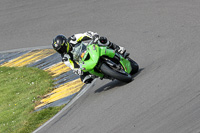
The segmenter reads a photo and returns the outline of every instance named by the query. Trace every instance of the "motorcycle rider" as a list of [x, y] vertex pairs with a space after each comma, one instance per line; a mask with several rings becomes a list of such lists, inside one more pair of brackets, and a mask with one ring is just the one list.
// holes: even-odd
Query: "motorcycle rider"
[[68, 38], [68, 39], [63, 35], [57, 35], [53, 40], [52, 45], [54, 49], [55, 50], [59, 53], [61, 54], [62, 60], [66, 65], [72, 69], [74, 73], [80, 75], [81, 81], [84, 83], [91, 83], [95, 77], [86, 72], [84, 72], [79, 68], [81, 67], [77, 64], [78, 60], [76, 58], [77, 52], [79, 48], [79, 44], [83, 41], [92, 40], [94, 40], [94, 42], [101, 46], [107, 46], [112, 49], [117, 50], [120, 54], [125, 55], [126, 51], [124, 47], [119, 46], [111, 42], [105, 37], [101, 36], [100, 38], [97, 33], [90, 31], [86, 31], [88, 32], [75, 34]]

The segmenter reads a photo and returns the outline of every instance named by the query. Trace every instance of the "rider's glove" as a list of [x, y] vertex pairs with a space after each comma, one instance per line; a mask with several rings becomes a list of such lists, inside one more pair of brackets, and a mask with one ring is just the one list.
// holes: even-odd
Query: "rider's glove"
[[96, 44], [99, 39], [99, 35], [97, 34], [96, 33], [93, 37], [94, 44], [95, 42]]
[[83, 71], [81, 69], [77, 68], [73, 69], [73, 72], [78, 75], [83, 75]]

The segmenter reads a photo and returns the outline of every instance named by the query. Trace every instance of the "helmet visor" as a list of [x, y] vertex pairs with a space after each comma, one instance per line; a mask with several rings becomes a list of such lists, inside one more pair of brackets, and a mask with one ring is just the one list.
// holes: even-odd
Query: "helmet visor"
[[60, 45], [55, 42], [52, 44], [54, 49], [57, 51], [61, 49], [61, 45]]

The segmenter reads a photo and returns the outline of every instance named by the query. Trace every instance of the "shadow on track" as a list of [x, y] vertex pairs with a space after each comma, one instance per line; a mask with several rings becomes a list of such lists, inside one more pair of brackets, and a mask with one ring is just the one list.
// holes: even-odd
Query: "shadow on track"
[[116, 87], [122, 86], [126, 84], [128, 84], [117, 80], [113, 80], [115, 81], [112, 81], [106, 84], [95, 91], [95, 93], [100, 93], [100, 92], [109, 90]]
[[[119, 87], [127, 84], [129, 83], [125, 83], [117, 80], [114, 80], [108, 83], [96, 90], [95, 89], [95, 93], [99, 93], [103, 91], [106, 91], [112, 89], [116, 87]], [[144, 68], [143, 68], [139, 69], [139, 71], [135, 74], [134, 74], [132, 82], [133, 80], [134, 82], [134, 78], [141, 73], [142, 70], [143, 72]]]

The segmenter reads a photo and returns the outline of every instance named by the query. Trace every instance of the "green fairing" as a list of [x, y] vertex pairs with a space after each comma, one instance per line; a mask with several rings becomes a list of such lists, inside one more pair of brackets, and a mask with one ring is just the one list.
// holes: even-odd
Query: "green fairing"
[[132, 69], [130, 61], [129, 61], [121, 56], [120, 55], [121, 60], [120, 58], [120, 63], [121, 63], [124, 69], [127, 73], [130, 73]]
[[[104, 75], [104, 74], [96, 72], [94, 69], [97, 64], [98, 64], [99, 60], [100, 57], [103, 56], [107, 56], [111, 58], [113, 58], [115, 55], [115, 51], [111, 49], [109, 49], [105, 46], [101, 46], [100, 48], [97, 44], [87, 45], [87, 50], [84, 55], [81, 61], [80, 62], [81, 69], [85, 72], [88, 72], [99, 77], [103, 77]], [[120, 62], [124, 68], [124, 70], [128, 73], [130, 73], [132, 69], [130, 62], [126, 59], [124, 59], [121, 55], [120, 58]]]
[[104, 74], [96, 72], [93, 68], [92, 70], [88, 71], [91, 72], [89, 73], [95, 75], [102, 78], [104, 75]]
[[[97, 64], [100, 56], [99, 55], [99, 49], [100, 49], [99, 47], [95, 47], [96, 50], [93, 50], [93, 47], [96, 45], [89, 45], [88, 47], [87, 45], [87, 50], [82, 59], [81, 63], [81, 67], [85, 73], [86, 72], [92, 70]], [[90, 59], [89, 60], [85, 59], [89, 56], [90, 56]]]

